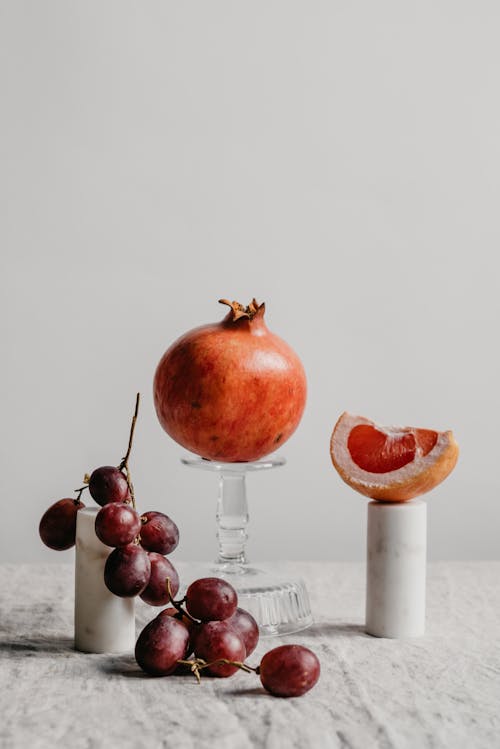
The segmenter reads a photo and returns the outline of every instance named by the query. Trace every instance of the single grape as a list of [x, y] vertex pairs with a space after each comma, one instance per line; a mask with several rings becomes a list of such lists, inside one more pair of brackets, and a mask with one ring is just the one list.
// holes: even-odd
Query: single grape
[[159, 617], [164, 616], [169, 616], [177, 619], [183, 623], [187, 627], [190, 636], [189, 645], [186, 651], [186, 657], [192, 653], [194, 649], [194, 641], [200, 627], [200, 625], [190, 619], [184, 614], [173, 607], [169, 607], [162, 610], [158, 615]]
[[92, 497], [99, 505], [103, 506], [110, 502], [123, 502], [129, 498], [129, 489], [125, 475], [117, 467], [111, 466], [103, 466], [94, 470], [91, 475], [89, 481], [89, 490]]
[[134, 510], [131, 506], [122, 502], [110, 502], [102, 507], [97, 514], [95, 521], [95, 531], [98, 538], [105, 544], [112, 547], [118, 547], [125, 546], [133, 542], [139, 533], [141, 528], [141, 522], [139, 513]]
[[185, 657], [189, 642], [189, 631], [182, 621], [170, 616], [156, 616], [142, 631], [137, 641], [135, 649], [135, 655], [138, 665], [146, 672], [155, 676], [163, 676], [171, 674], [177, 667], [177, 661]]
[[104, 580], [106, 585], [111, 592], [120, 597], [132, 597], [141, 593], [148, 584], [151, 571], [151, 565], [147, 552], [139, 546], [134, 544], [114, 549], [107, 558], [104, 571]]
[[177, 525], [166, 515], [160, 512], [154, 511], [148, 511], [142, 515], [141, 542], [143, 547], [149, 551], [157, 552], [164, 555], [169, 554], [177, 547], [179, 540], [179, 531]]
[[71, 498], [65, 498], [58, 501], [48, 508], [41, 518], [39, 526], [39, 534], [43, 543], [53, 550], [65, 550], [70, 548], [75, 545], [77, 511], [86, 506], [81, 501]]
[[[227, 621], [211, 621], [200, 624], [195, 640], [195, 655], [209, 663], [222, 658], [232, 661], [243, 662], [246, 652], [244, 642]], [[210, 666], [207, 670], [210, 674], [220, 677], [229, 677], [238, 670], [237, 666], [226, 664]]]
[[166, 581], [169, 577], [172, 596], [175, 597], [179, 588], [179, 579], [178, 574], [171, 562], [165, 557], [155, 552], [148, 552], [148, 556], [151, 564], [151, 572], [148, 584], [140, 595], [141, 599], [147, 603], [154, 606], [163, 606], [169, 602]]
[[237, 594], [233, 586], [221, 578], [211, 577], [197, 579], [188, 588], [186, 594], [186, 607], [188, 611], [193, 617], [202, 621], [206, 621], [225, 620], [232, 616], [237, 607]]
[[230, 624], [240, 636], [245, 644], [246, 654], [247, 658], [255, 649], [259, 640], [259, 628], [257, 623], [253, 616], [247, 611], [241, 608], [237, 608], [235, 612], [230, 618], [226, 620], [228, 624]]
[[260, 679], [265, 689], [275, 696], [284, 697], [293, 697], [302, 695], [313, 687], [319, 679], [320, 673], [320, 663], [315, 654], [307, 648], [299, 645], [284, 645], [273, 649], [264, 655], [259, 666]]

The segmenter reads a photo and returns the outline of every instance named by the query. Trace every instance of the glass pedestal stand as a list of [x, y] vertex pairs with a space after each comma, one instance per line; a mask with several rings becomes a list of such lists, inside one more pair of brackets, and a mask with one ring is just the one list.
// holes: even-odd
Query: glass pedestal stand
[[238, 592], [239, 605], [250, 612], [259, 624], [261, 636], [268, 636], [289, 634], [307, 628], [313, 622], [307, 590], [303, 581], [284, 579], [247, 564], [245, 547], [248, 536], [247, 529], [249, 519], [245, 479], [248, 472], [261, 471], [285, 465], [285, 459], [278, 457], [247, 463], [227, 463], [211, 461], [196, 457], [185, 457], [180, 460], [186, 466], [219, 474], [219, 492], [216, 517], [219, 551], [217, 561], [201, 571], [196, 577], [209, 576], [222, 577], [232, 584]]

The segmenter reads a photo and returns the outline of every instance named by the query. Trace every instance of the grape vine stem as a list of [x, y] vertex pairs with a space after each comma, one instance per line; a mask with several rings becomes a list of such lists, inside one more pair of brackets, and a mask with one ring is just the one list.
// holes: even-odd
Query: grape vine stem
[[224, 665], [230, 665], [235, 667], [248, 673], [254, 673], [259, 674], [260, 670], [259, 666], [254, 668], [244, 663], [223, 658], [217, 659], [208, 663], [203, 659], [195, 657], [194, 659], [178, 660], [177, 663], [189, 666], [191, 671], [195, 676], [198, 682], [201, 683], [201, 678], [200, 671], [213, 666]]
[[185, 599], [183, 599], [180, 601], [175, 601], [172, 594], [170, 578], [168, 576], [166, 579], [166, 587], [169, 600], [173, 607], [193, 623], [199, 624], [198, 620], [191, 616], [188, 611], [181, 606]]
[[78, 495], [74, 501], [76, 503], [80, 501], [82, 493], [87, 489], [88, 489], [88, 484], [85, 484], [85, 485], [79, 488], [74, 490]]
[[140, 393], [137, 393], [136, 397], [135, 410], [132, 419], [130, 430], [128, 446], [127, 451], [119, 466], [119, 470], [125, 470], [125, 474], [131, 498], [132, 507], [136, 509], [135, 497], [133, 485], [131, 479], [131, 475], [128, 463], [132, 448], [134, 433], [138, 415], [140, 400]]

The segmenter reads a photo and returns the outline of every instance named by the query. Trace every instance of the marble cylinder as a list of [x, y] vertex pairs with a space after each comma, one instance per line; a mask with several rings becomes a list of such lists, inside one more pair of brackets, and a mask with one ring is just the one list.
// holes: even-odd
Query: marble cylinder
[[386, 503], [373, 501], [368, 504], [366, 612], [366, 632], [374, 636], [390, 638], [420, 637], [425, 631], [426, 563], [426, 503], [418, 498], [409, 502], [397, 503]]
[[77, 513], [75, 575], [75, 614], [74, 619], [75, 641], [75, 649], [86, 653], [108, 653], [133, 652], [135, 645], [135, 611], [134, 598], [120, 598], [110, 592], [104, 582], [104, 567], [107, 558], [112, 549], [101, 542], [95, 534], [95, 518], [100, 508], [84, 508]]

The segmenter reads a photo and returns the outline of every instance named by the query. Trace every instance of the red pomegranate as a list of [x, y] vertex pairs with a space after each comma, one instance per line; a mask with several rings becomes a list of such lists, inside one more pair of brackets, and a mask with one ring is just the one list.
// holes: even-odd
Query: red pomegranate
[[224, 299], [219, 302], [230, 306], [230, 312], [221, 322], [202, 326], [189, 331], [172, 344], [163, 356], [157, 368], [154, 381], [154, 398], [156, 411], [161, 425], [174, 440], [187, 449], [207, 459], [234, 462], [257, 460], [277, 449], [292, 435], [299, 423], [304, 409], [306, 396], [306, 377], [301, 361], [288, 344], [268, 329], [264, 320], [265, 305], [254, 300], [247, 307]]

